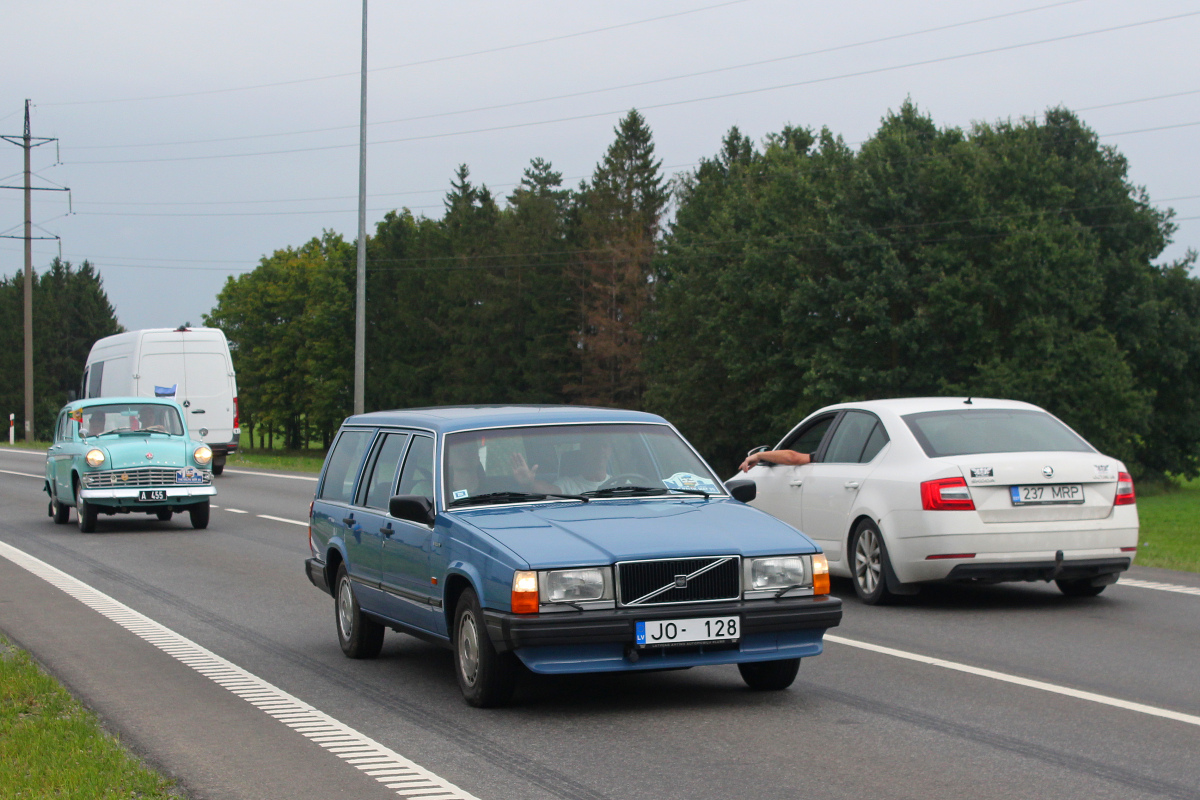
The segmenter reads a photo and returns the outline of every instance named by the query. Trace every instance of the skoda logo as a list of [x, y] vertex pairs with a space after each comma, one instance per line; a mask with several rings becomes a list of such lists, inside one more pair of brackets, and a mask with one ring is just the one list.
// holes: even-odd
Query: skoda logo
[[1054, 471], [1051, 466], [1047, 465], [1042, 469], [1042, 473], [1044, 477], [1048, 479], [1053, 477]]
[[688, 583], [688, 579], [687, 575], [676, 575], [674, 578], [674, 587], [680, 589], [687, 588]]

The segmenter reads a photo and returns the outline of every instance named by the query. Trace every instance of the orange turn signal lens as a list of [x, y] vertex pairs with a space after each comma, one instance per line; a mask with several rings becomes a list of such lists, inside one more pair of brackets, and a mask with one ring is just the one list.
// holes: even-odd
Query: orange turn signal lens
[[519, 614], [530, 614], [539, 612], [539, 601], [537, 573], [533, 571], [516, 571], [513, 577], [511, 599], [512, 612]]
[[814, 595], [818, 595], [829, 594], [831, 590], [829, 570], [827, 558], [824, 554], [814, 554], [812, 559], [813, 591]]

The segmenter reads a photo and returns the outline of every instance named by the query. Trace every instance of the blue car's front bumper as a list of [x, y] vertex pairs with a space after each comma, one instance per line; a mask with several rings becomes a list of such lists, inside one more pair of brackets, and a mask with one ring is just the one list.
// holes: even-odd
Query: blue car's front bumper
[[[574, 673], [655, 669], [774, 660], [820, 655], [824, 630], [839, 624], [843, 610], [840, 598], [820, 596], [769, 601], [750, 601], [696, 605], [675, 605], [650, 608], [523, 615], [484, 610], [490, 638], [498, 651], [513, 651], [529, 669], [539, 673]], [[737, 615], [741, 620], [742, 635], [736, 645], [690, 646], [645, 649], [633, 647], [636, 621]]]

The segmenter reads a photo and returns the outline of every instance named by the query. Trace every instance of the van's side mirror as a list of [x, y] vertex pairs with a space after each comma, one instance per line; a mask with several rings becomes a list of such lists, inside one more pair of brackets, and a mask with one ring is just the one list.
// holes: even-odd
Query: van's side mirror
[[753, 480], [745, 479], [728, 480], [725, 484], [727, 490], [733, 498], [747, 504], [756, 498], [757, 486]]
[[425, 525], [433, 525], [435, 517], [433, 502], [430, 498], [418, 495], [398, 495], [391, 498], [389, 502], [389, 512], [393, 517], [414, 522]]

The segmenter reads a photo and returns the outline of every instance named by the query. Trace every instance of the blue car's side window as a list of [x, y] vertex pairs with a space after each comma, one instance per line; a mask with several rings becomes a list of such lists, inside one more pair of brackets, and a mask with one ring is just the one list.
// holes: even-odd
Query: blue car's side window
[[416, 436], [406, 457], [397, 494], [404, 495], [417, 495], [433, 498], [433, 439], [425, 436]]
[[365, 491], [360, 490], [360, 496], [364, 496], [361, 505], [376, 509], [385, 509], [392, 494], [392, 489], [395, 483], [400, 461], [409, 437], [407, 433], [388, 433], [383, 435], [383, 440], [377, 449], [373, 464], [370, 470], [370, 476], [366, 481]]
[[365, 451], [373, 436], [373, 430], [347, 430], [339, 437], [329, 458], [329, 462], [320, 492], [320, 499], [329, 501], [351, 503], [353, 499], [355, 482]]

